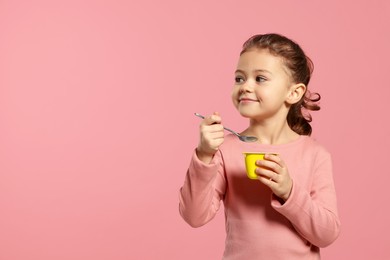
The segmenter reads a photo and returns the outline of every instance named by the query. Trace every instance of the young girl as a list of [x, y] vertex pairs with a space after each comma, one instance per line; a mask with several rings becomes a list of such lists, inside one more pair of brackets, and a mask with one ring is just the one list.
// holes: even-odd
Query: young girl
[[[249, 127], [240, 134], [257, 137], [258, 141], [254, 143], [244, 143], [232, 134], [224, 135], [221, 116], [217, 113], [208, 116], [200, 123], [200, 141], [193, 154], [184, 184], [180, 191], [180, 215], [193, 227], [200, 227], [212, 219], [220, 207], [221, 200], [224, 204], [226, 225], [226, 241], [223, 259], [247, 260], [262, 259], [284, 259], [289, 260], [320, 259], [320, 248], [328, 246], [338, 237], [340, 226], [337, 210], [336, 197], [332, 174], [331, 156], [324, 148], [310, 137], [311, 131], [309, 110], [319, 110], [317, 103], [320, 99], [319, 95], [311, 95], [308, 88], [312, 70], [312, 64], [299, 45], [284, 36], [276, 34], [254, 35], [244, 43], [238, 62], [232, 96], [233, 104], [242, 116], [249, 119]], [[249, 179], [246, 175], [243, 152], [266, 152], [264, 159], [256, 162], [256, 172], [259, 181]]]

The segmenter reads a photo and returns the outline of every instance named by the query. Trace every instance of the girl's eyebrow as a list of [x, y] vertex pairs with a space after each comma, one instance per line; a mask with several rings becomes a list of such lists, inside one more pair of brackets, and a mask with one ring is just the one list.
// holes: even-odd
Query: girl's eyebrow
[[255, 70], [255, 72], [267, 73], [271, 75], [273, 74], [270, 72], [270, 71], [262, 69], [257, 69], [259, 70]]
[[[270, 72], [270, 71], [262, 69], [257, 69], [259, 70], [254, 70], [255, 73], [260, 73], [258, 72], [263, 73], [267, 73], [271, 75], [273, 74]], [[238, 69], [234, 72], [237, 73], [245, 74], [246, 73], [242, 70]]]

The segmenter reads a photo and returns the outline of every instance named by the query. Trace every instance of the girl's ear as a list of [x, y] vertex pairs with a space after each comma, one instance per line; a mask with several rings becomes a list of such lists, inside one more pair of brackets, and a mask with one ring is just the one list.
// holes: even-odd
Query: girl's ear
[[302, 97], [305, 93], [306, 91], [306, 85], [302, 83], [298, 83], [291, 86], [287, 97], [286, 102], [291, 105], [296, 103], [300, 101]]

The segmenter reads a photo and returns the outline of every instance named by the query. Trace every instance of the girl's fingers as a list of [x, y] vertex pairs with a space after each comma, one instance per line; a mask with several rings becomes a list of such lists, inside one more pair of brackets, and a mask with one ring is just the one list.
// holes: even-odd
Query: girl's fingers
[[292, 185], [292, 180], [290, 176], [283, 160], [277, 155], [267, 154], [264, 158], [264, 160], [260, 160], [256, 161], [257, 168], [255, 170], [259, 180], [261, 182], [269, 187], [275, 195], [281, 198], [286, 201], [291, 193]]
[[280, 168], [281, 168], [279, 164], [275, 163], [274, 161], [264, 160], [258, 160], [257, 162], [256, 160], [256, 165], [261, 168], [263, 168], [271, 170], [274, 172], [279, 173]]
[[277, 183], [274, 179], [270, 178], [266, 178], [266, 177], [259, 176], [258, 178], [260, 182], [261, 182], [266, 185], [272, 189], [272, 185], [275, 185]]
[[275, 154], [266, 154], [264, 157], [265, 161], [272, 161], [279, 165], [281, 168], [285, 166], [284, 162], [279, 155]]
[[224, 131], [223, 126], [220, 124], [216, 124], [212, 125], [201, 125], [200, 130], [202, 133], [208, 135], [206, 134], [218, 133], [222, 133], [223, 135]]
[[208, 125], [218, 124], [221, 123], [222, 119], [221, 118], [218, 114], [214, 114], [212, 115], [211, 115], [205, 118], [204, 121], [205, 124]]
[[266, 169], [262, 168], [257, 168], [255, 171], [258, 176], [265, 179], [269, 180], [273, 180], [274, 182], [278, 182], [279, 178], [279, 175], [271, 170]]
[[204, 136], [210, 140], [224, 138], [224, 132], [212, 132], [214, 133], [209, 133]]
[[208, 130], [211, 132], [223, 132], [223, 130], [224, 130], [222, 125], [220, 124], [215, 124], [213, 125], [207, 126]]

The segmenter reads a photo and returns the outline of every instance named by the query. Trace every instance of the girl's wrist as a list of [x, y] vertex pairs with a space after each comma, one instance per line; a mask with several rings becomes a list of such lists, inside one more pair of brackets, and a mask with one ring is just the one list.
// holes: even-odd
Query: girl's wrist
[[285, 202], [287, 201], [291, 194], [292, 190], [292, 181], [291, 181], [289, 190], [288, 191], [285, 195], [280, 198]]
[[215, 153], [213, 153], [205, 152], [199, 149], [199, 148], [200, 147], [196, 148], [196, 154], [198, 158], [198, 159], [207, 164], [209, 164], [213, 158]]

